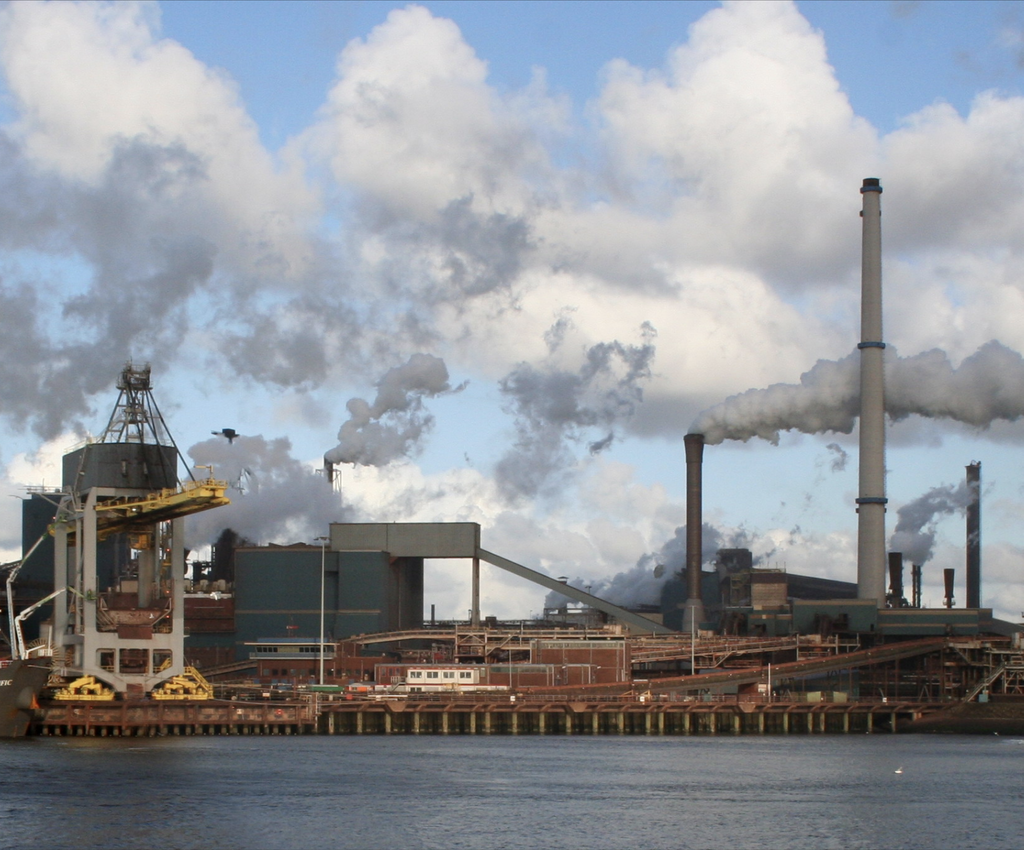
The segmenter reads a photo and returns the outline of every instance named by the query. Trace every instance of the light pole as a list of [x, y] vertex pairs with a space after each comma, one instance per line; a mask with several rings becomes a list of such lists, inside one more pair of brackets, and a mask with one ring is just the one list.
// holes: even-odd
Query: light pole
[[320, 597], [320, 622], [319, 645], [319, 677], [318, 682], [322, 687], [324, 684], [324, 642], [325, 620], [325, 566], [326, 544], [329, 539], [328, 537], [319, 537], [315, 539], [321, 543], [321, 574]]
[[696, 675], [695, 664], [695, 627], [696, 617], [691, 617], [691, 675]]

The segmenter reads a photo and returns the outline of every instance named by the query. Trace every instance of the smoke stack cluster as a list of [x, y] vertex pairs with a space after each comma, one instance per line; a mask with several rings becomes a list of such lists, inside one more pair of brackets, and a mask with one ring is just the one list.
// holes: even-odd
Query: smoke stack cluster
[[862, 187], [862, 318], [860, 350], [860, 424], [858, 521], [858, 599], [875, 599], [880, 608], [885, 606], [885, 565], [886, 557], [885, 534], [885, 452], [884, 345], [882, 330], [881, 247], [880, 204], [881, 187], [878, 178], [866, 178]]
[[686, 575], [687, 597], [685, 604], [683, 623], [683, 631], [695, 630], [705, 618], [701, 592], [702, 532], [702, 460], [705, 437], [701, 434], [687, 434], [684, 439], [686, 463]]
[[980, 532], [980, 488], [981, 466], [980, 462], [974, 462], [966, 467], [966, 478], [969, 500], [966, 511], [966, 608], [981, 608], [981, 555]]

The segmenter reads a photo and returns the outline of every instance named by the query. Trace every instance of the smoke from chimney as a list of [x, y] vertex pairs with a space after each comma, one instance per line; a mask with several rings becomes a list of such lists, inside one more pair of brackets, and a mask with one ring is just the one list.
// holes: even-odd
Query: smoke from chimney
[[360, 398], [353, 398], [346, 404], [351, 418], [342, 425], [338, 435], [339, 444], [324, 455], [324, 464], [350, 463], [368, 466], [383, 466], [415, 450], [424, 434], [433, 425], [433, 418], [423, 407], [422, 399], [459, 391], [466, 385], [452, 389], [448, 382], [449, 374], [443, 360], [430, 354], [413, 354], [405, 364], [388, 370], [378, 383], [378, 393], [372, 405]]
[[[998, 420], [1015, 421], [1024, 415], [1024, 357], [995, 340], [984, 344], [955, 367], [946, 353], [936, 349], [902, 358], [889, 345], [885, 351], [885, 413], [896, 422], [912, 415], [938, 419], [949, 419], [982, 429]], [[794, 384], [780, 383], [734, 395], [701, 413], [688, 430], [704, 434], [708, 446], [728, 440], [746, 441], [756, 437], [777, 445], [782, 431], [792, 430], [809, 434], [828, 433], [852, 433], [860, 411], [858, 390], [859, 368], [857, 353], [836, 361], [820, 360]]]
[[936, 534], [936, 524], [939, 519], [966, 508], [970, 500], [968, 485], [962, 484], [957, 487], [946, 485], [933, 488], [921, 496], [901, 506], [897, 511], [897, 523], [890, 540], [889, 549], [900, 552], [914, 564], [923, 565], [932, 558]]

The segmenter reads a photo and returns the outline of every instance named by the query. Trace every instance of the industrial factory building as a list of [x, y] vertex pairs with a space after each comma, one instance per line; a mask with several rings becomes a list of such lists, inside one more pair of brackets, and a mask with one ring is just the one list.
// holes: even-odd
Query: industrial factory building
[[[177, 480], [177, 452], [149, 392], [149, 369], [124, 368], [119, 385], [121, 395], [103, 437], [65, 455], [61, 492], [36, 492], [23, 502], [23, 559], [10, 567], [12, 636], [23, 661], [31, 654], [26, 643], [43, 637], [54, 669], [70, 680], [55, 700], [171, 699], [205, 693], [202, 671], [247, 677], [252, 684], [340, 688], [352, 682], [412, 695], [461, 690], [595, 693], [645, 692], [691, 700], [713, 692], [773, 701], [772, 669], [796, 693], [834, 692], [837, 706], [850, 694], [889, 694], [904, 699], [969, 700], [988, 690], [1024, 699], [1020, 627], [995, 620], [981, 604], [980, 463], [968, 465], [966, 607], [954, 608], [952, 570], [945, 571], [946, 603], [941, 609], [921, 607], [921, 565], [911, 564], [911, 592], [905, 594], [902, 557], [885, 551], [885, 465], [879, 182], [869, 178], [861, 188], [864, 253], [862, 287], [859, 531], [856, 583], [757, 568], [750, 550], [723, 548], [709, 571], [702, 558], [702, 434], [686, 434], [686, 553], [684, 569], [664, 582], [659, 604], [643, 611], [627, 609], [483, 548], [477, 523], [333, 523], [317, 542], [256, 546], [223, 534], [208, 565], [193, 564], [186, 580], [184, 516], [226, 504], [226, 481]], [[547, 620], [500, 624], [480, 611], [482, 561], [571, 600]], [[436, 559], [459, 559], [471, 573], [470, 611], [464, 623], [424, 622], [424, 563]]]
[[185, 598], [189, 657], [204, 667], [247, 658], [255, 641], [272, 638], [315, 638], [321, 634], [321, 610], [323, 635], [331, 642], [369, 633], [413, 631], [424, 627], [423, 569], [425, 559], [459, 558], [471, 563], [474, 591], [470, 621], [478, 627], [482, 620], [479, 607], [479, 564], [482, 559], [579, 601], [600, 613], [601, 622], [616, 621], [628, 629], [647, 634], [669, 632], [660, 622], [616, 606], [480, 548], [480, 526], [475, 523], [333, 523], [322, 545], [242, 546], [233, 551], [233, 582], [193, 584], [193, 591]]
[[392, 557], [386, 551], [324, 552], [320, 547], [298, 546], [247, 547], [236, 551], [235, 647], [266, 637], [292, 634], [306, 637], [318, 635], [320, 630], [321, 567], [323, 569], [324, 621], [325, 635], [336, 638], [374, 632], [420, 629], [423, 622], [423, 557]]

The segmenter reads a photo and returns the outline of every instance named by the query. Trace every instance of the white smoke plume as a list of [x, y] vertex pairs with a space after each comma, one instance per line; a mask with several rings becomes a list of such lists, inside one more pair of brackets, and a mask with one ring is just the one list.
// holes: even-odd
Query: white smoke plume
[[[660, 603], [662, 589], [668, 581], [679, 578], [685, 568], [686, 548], [686, 525], [676, 528], [673, 537], [664, 544], [658, 552], [643, 555], [631, 570], [623, 571], [607, 579], [589, 580], [577, 577], [568, 582], [570, 586], [583, 590], [621, 607], [632, 608], [643, 605], [656, 605]], [[744, 532], [727, 533], [707, 523], [702, 523], [702, 563], [713, 561], [719, 549], [747, 547], [750, 539]], [[570, 599], [552, 590], [546, 597], [545, 607], [556, 607], [566, 604]]]
[[232, 504], [195, 515], [188, 520], [188, 539], [192, 547], [212, 542], [224, 528], [231, 528], [243, 537], [256, 543], [309, 541], [326, 533], [330, 522], [345, 521], [340, 497], [317, 469], [294, 458], [290, 441], [286, 438], [266, 439], [261, 436], [238, 436], [230, 443], [222, 438], [212, 438], [193, 445], [187, 450], [194, 467], [211, 466], [213, 477], [229, 481], [228, 495]]
[[889, 551], [902, 552], [905, 560], [916, 565], [923, 565], [932, 558], [936, 535], [936, 523], [943, 517], [965, 510], [971, 499], [971, 492], [965, 481], [958, 486], [948, 485], [937, 487], [899, 508], [897, 512], [898, 521], [890, 540]]
[[348, 463], [372, 466], [382, 466], [413, 452], [433, 422], [433, 416], [423, 407], [423, 399], [460, 391], [465, 384], [453, 389], [448, 382], [449, 374], [443, 360], [432, 355], [419, 353], [411, 356], [404, 365], [390, 369], [379, 381], [377, 395], [372, 405], [360, 398], [353, 398], [346, 404], [351, 418], [342, 425], [338, 435], [339, 444], [325, 454], [325, 460], [332, 463]]
[[[911, 415], [955, 420], [981, 429], [998, 419], [1013, 421], [1024, 415], [1024, 357], [994, 339], [963, 360], [959, 367], [954, 367], [946, 353], [936, 349], [902, 359], [891, 347], [886, 353], [885, 374], [886, 412], [897, 421]], [[826, 432], [851, 433], [859, 412], [859, 352], [837, 361], [820, 360], [801, 377], [799, 384], [776, 384], [763, 389], [753, 389], [731, 397], [701, 414], [690, 427], [690, 433], [703, 433], [707, 444], [718, 444], [728, 439], [745, 441], [756, 436], [777, 445], [781, 431], [794, 430], [809, 434]]]
[[[514, 415], [517, 437], [514, 445], [497, 464], [495, 472], [499, 488], [509, 500], [536, 495], [561, 477], [575, 459], [568, 444], [586, 442], [590, 454], [598, 454], [612, 446], [618, 428], [632, 417], [643, 400], [643, 383], [651, 378], [650, 366], [655, 354], [653, 326], [646, 322], [641, 327], [643, 344], [629, 345], [617, 341], [597, 343], [585, 351], [583, 364], [576, 370], [562, 368], [549, 362], [540, 367], [522, 362], [500, 381], [500, 388], [507, 401], [506, 409]], [[550, 353], [554, 355], [562, 345], [570, 323], [564, 316], [546, 334]], [[587, 438], [595, 429], [600, 429], [600, 437]]]

